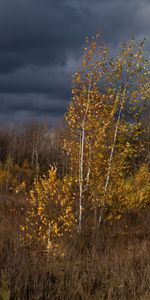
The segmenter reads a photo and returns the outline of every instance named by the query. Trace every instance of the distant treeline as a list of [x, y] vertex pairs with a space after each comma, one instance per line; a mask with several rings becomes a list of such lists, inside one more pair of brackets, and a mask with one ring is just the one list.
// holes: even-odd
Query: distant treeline
[[[0, 128], [0, 181], [1, 191], [7, 191], [12, 190], [12, 180], [9, 180], [9, 177], [13, 177], [13, 181], [18, 185], [24, 180], [30, 185], [33, 181], [34, 178], [38, 178], [40, 174], [41, 175], [46, 175], [48, 171], [50, 165], [57, 165], [59, 172], [59, 176], [63, 176], [67, 171], [67, 158], [64, 153], [63, 148], [62, 141], [66, 132], [65, 123], [63, 122], [55, 128], [50, 128], [48, 122], [36, 120], [11, 126], [7, 125], [1, 125]], [[7, 176], [7, 183], [6, 185], [5, 178]], [[4, 174], [6, 170], [8, 174]]]

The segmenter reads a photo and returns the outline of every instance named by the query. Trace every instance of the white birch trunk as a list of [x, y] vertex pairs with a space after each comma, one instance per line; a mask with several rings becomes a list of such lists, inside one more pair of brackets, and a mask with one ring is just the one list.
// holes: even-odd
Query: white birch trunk
[[[108, 187], [110, 179], [111, 170], [113, 158], [114, 156], [114, 152], [117, 138], [119, 126], [120, 121], [122, 112], [124, 107], [126, 92], [126, 87], [123, 92], [123, 98], [120, 109], [119, 111], [117, 120], [114, 134], [113, 143], [110, 154], [108, 164], [108, 169], [105, 183], [104, 190], [104, 194], [106, 194]], [[99, 216], [99, 223], [101, 223], [102, 219], [102, 215], [105, 204], [103, 199], [102, 206], [102, 212]]]
[[[90, 97], [91, 83], [90, 81], [88, 91], [88, 95], [87, 104], [84, 116], [82, 124], [82, 130], [80, 138], [79, 156], [79, 211], [78, 228], [78, 232], [81, 232], [82, 226], [82, 214], [83, 210], [82, 199], [84, 190], [83, 185], [84, 167], [84, 153], [85, 135], [85, 125], [88, 112], [90, 103]], [[90, 173], [88, 171], [87, 180]]]

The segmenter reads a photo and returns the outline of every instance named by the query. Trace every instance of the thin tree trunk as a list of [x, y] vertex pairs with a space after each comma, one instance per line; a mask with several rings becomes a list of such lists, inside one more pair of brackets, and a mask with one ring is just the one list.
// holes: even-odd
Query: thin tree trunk
[[35, 152], [35, 158], [36, 172], [36, 179], [38, 182], [39, 176], [39, 157], [37, 149]]
[[79, 156], [79, 211], [78, 228], [78, 232], [80, 232], [82, 228], [82, 214], [83, 208], [82, 204], [83, 190], [83, 183], [84, 165], [84, 153], [85, 135], [85, 125], [88, 112], [90, 103], [90, 97], [91, 83], [90, 81], [88, 91], [88, 95], [87, 104], [84, 116], [82, 124], [82, 130], [80, 138]]
[[[114, 155], [114, 151], [115, 149], [116, 143], [118, 132], [120, 122], [121, 118], [121, 115], [124, 107], [126, 91], [126, 87], [123, 92], [123, 100], [121, 104], [121, 107], [120, 107], [117, 120], [114, 134], [113, 143], [110, 154], [108, 164], [108, 169], [105, 183], [104, 190], [104, 194], [106, 194], [110, 180], [111, 169], [112, 167], [112, 163]], [[105, 204], [103, 199], [102, 205], [102, 209], [101, 212], [99, 216], [99, 223], [101, 223]]]

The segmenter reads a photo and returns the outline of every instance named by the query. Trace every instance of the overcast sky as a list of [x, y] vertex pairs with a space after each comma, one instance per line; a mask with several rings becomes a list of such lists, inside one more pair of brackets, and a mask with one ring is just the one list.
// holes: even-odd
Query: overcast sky
[[147, 38], [146, 46], [149, 53], [150, 47], [150, 0], [44, 0], [0, 0], [0, 109], [0, 122], [14, 122], [34, 117], [46, 118], [53, 122], [59, 120], [64, 113], [69, 102], [70, 96], [72, 76], [79, 65], [84, 45], [85, 36], [96, 33], [99, 28], [103, 35], [104, 40], [112, 49], [116, 49], [122, 41], [133, 37], [137, 39]]

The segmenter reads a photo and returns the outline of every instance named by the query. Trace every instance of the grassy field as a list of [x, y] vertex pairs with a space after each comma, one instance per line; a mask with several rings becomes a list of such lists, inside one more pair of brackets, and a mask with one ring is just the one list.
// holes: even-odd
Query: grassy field
[[53, 299], [66, 300], [88, 300], [92, 299], [97, 300], [105, 299], [136, 300], [150, 300], [150, 250], [150, 210], [129, 214], [121, 220], [113, 224], [103, 224], [97, 236], [92, 238], [87, 231], [81, 235], [76, 235], [67, 240], [62, 240], [58, 250], [50, 252], [44, 252], [36, 246], [32, 248], [28, 247], [22, 247], [19, 238], [19, 224], [24, 217], [27, 205], [24, 200], [18, 197], [15, 199], [11, 196], [1, 195], [0, 206], [0, 300], [55, 300]]

